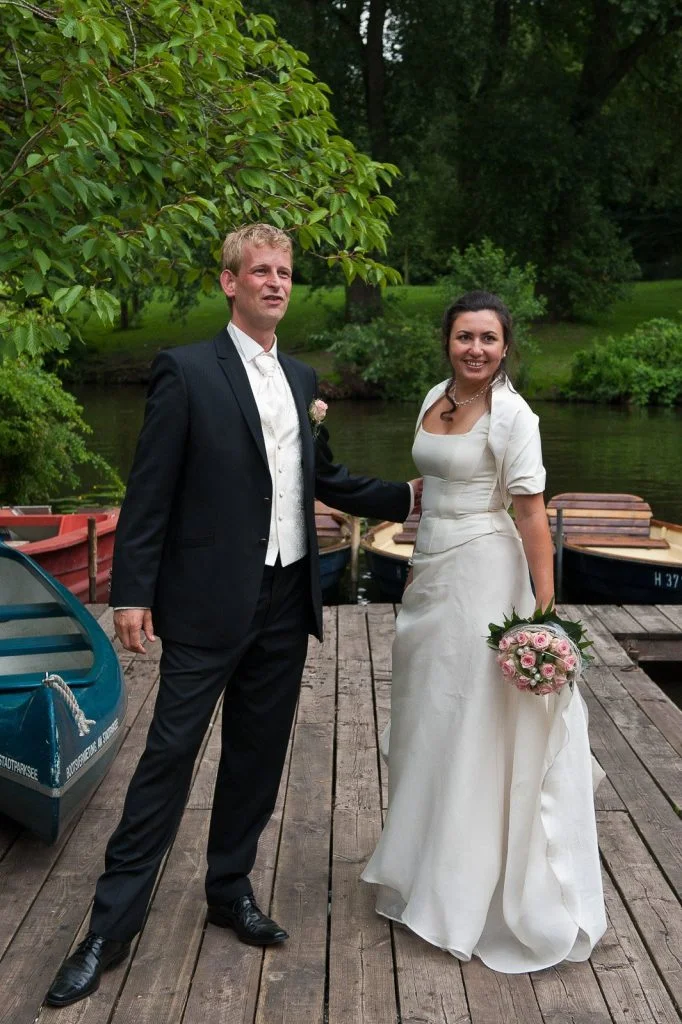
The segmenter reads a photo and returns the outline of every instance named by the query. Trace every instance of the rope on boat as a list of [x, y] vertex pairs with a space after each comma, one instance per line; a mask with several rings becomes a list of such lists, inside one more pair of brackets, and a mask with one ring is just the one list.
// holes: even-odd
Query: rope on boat
[[81, 737], [90, 733], [90, 726], [95, 725], [95, 720], [90, 720], [85, 717], [85, 713], [81, 709], [73, 692], [65, 681], [59, 675], [46, 673], [42, 683], [60, 694], [73, 716], [78, 729], [78, 733]]

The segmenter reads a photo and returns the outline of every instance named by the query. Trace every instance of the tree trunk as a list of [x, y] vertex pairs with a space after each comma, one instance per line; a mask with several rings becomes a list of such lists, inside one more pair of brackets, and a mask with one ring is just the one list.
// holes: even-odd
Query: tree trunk
[[345, 322], [350, 323], [367, 323], [383, 315], [383, 303], [381, 289], [377, 286], [366, 283], [358, 275], [346, 289]]
[[128, 300], [123, 298], [120, 302], [120, 330], [128, 330], [130, 323], [130, 318]]

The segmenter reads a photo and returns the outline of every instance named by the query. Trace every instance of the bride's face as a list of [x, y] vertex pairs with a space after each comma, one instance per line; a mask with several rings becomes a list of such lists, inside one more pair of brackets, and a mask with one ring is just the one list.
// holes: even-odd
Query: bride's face
[[458, 383], [468, 383], [474, 386], [483, 386], [493, 377], [506, 353], [506, 348], [502, 324], [495, 313], [489, 310], [461, 313], [453, 323], [449, 341], [449, 358]]

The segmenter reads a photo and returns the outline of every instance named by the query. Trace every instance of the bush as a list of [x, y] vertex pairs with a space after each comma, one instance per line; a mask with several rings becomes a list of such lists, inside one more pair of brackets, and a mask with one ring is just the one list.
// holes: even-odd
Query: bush
[[437, 332], [432, 323], [422, 317], [406, 318], [391, 316], [365, 324], [349, 324], [340, 330], [328, 332], [313, 339], [314, 344], [327, 348], [333, 353], [336, 367], [343, 380], [356, 390], [358, 380], [369, 386], [366, 393], [389, 399], [410, 401], [422, 399], [427, 390], [447, 373]]
[[504, 301], [513, 316], [515, 337], [522, 355], [531, 350], [536, 350], [536, 343], [531, 342], [529, 326], [532, 321], [541, 317], [545, 311], [545, 301], [536, 295], [536, 268], [530, 262], [523, 266], [515, 264], [513, 255], [509, 256], [486, 237], [479, 245], [471, 244], [462, 252], [454, 248], [448, 263], [451, 272], [442, 282], [446, 304], [468, 291], [483, 290], [495, 293]]
[[65, 483], [71, 487], [79, 482], [74, 466], [87, 463], [98, 469], [122, 494], [123, 486], [119, 478], [103, 459], [87, 450], [84, 436], [92, 432], [81, 416], [81, 410], [72, 395], [64, 391], [58, 377], [46, 371], [38, 360], [20, 358], [6, 360], [0, 364], [0, 503], [13, 504], [44, 502]]
[[569, 398], [602, 402], [631, 402], [637, 405], [657, 405], [670, 406], [682, 404], [682, 323], [659, 318], [642, 323], [630, 334], [617, 339], [610, 337], [602, 344], [577, 352], [572, 363], [571, 377], [564, 395]]

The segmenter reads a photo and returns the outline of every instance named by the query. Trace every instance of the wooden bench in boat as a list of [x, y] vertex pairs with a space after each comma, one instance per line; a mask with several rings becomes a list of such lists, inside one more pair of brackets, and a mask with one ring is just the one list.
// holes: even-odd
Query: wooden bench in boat
[[571, 546], [590, 547], [612, 547], [638, 549], [669, 549], [668, 540], [651, 536], [652, 511], [650, 505], [639, 496], [627, 494], [608, 494], [585, 492], [568, 492], [554, 496], [546, 506], [552, 534], [556, 532], [557, 509], [563, 510], [563, 534], [565, 542]]
[[408, 544], [415, 545], [417, 532], [421, 516], [420, 512], [410, 514], [402, 525], [402, 530], [393, 536], [393, 542], [397, 544]]

